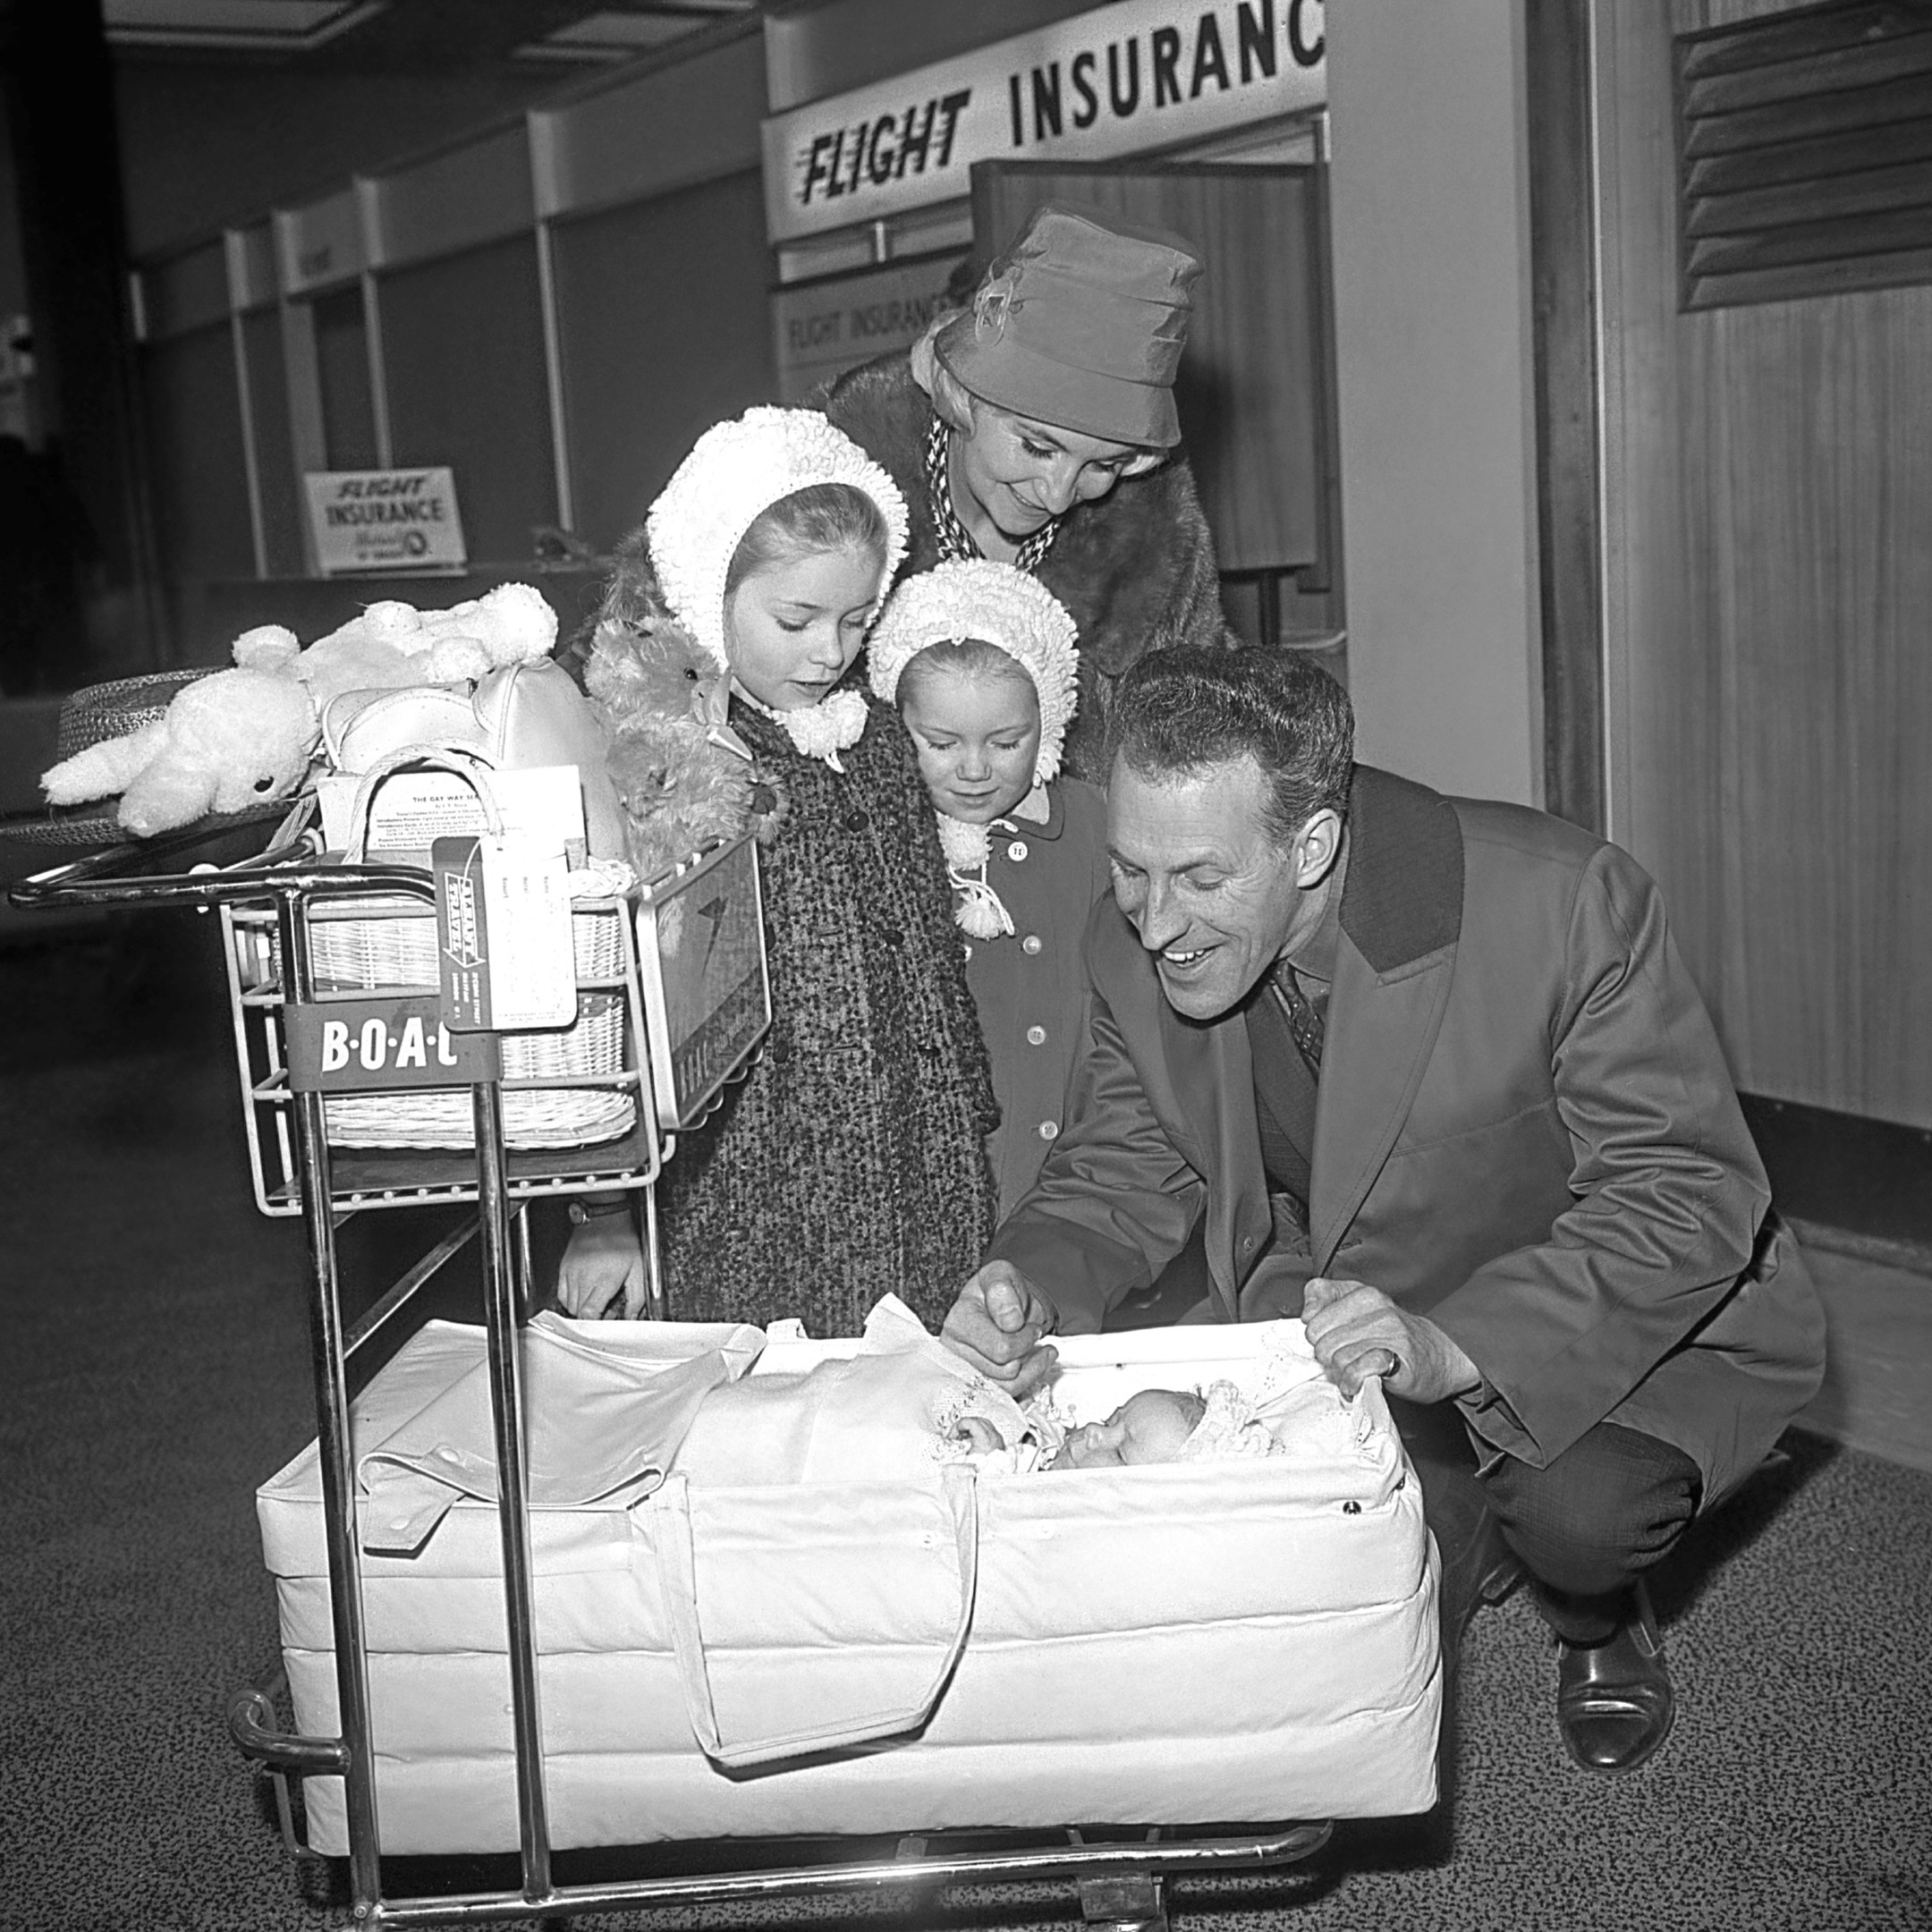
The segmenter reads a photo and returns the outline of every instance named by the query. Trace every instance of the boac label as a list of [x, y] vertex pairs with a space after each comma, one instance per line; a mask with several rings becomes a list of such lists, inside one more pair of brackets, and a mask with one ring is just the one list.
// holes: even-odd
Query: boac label
[[496, 1034], [453, 1032], [443, 1023], [436, 994], [291, 1004], [284, 1009], [291, 1089], [296, 1091], [393, 1090], [467, 1086], [500, 1078], [500, 1059]]

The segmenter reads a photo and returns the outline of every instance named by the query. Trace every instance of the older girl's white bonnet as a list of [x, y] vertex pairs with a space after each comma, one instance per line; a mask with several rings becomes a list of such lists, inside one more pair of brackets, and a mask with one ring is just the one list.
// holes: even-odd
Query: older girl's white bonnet
[[905, 553], [909, 521], [903, 496], [887, 472], [817, 411], [757, 407], [737, 419], [716, 425], [701, 436], [649, 509], [646, 521], [649, 553], [665, 596], [678, 621], [721, 670], [727, 670], [725, 585], [732, 560], [750, 525], [773, 504], [815, 485], [844, 484], [859, 489], [877, 506], [889, 535], [879, 594], [882, 599]]
[[1059, 772], [1065, 732], [1076, 708], [1078, 691], [1077, 627], [1068, 611], [1035, 578], [1004, 563], [973, 558], [943, 563], [900, 585], [881, 615], [868, 644], [870, 685], [880, 700], [893, 704], [904, 667], [921, 651], [935, 644], [978, 639], [996, 645], [1025, 669], [1037, 691], [1042, 732], [1033, 782], [1045, 785]]

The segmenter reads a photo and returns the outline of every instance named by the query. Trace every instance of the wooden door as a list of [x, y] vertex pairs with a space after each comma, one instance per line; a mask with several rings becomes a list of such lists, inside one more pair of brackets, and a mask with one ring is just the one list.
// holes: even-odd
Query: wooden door
[[1333, 380], [1325, 184], [1318, 166], [1216, 164], [1028, 164], [978, 163], [971, 171], [976, 254], [986, 261], [1005, 248], [1045, 200], [1089, 205], [1185, 235], [1206, 260], [1175, 392], [1182, 429], [1224, 574], [1292, 575], [1304, 593], [1329, 590], [1339, 567], [1338, 496], [1334, 485]]

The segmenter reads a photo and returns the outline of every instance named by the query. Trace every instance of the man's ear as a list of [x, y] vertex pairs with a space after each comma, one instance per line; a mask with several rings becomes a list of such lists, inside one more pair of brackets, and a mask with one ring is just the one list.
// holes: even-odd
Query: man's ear
[[1294, 849], [1296, 866], [1295, 880], [1298, 886], [1307, 890], [1321, 883], [1333, 869], [1341, 848], [1343, 823], [1340, 814], [1332, 808], [1322, 808], [1311, 815], [1297, 835]]

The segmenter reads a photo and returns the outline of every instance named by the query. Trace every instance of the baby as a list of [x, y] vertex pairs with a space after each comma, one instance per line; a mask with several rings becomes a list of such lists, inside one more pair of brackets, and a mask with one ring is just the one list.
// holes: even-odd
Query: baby
[[1218, 1380], [1198, 1391], [1154, 1388], [1136, 1392], [1103, 1421], [1072, 1425], [1049, 1389], [1019, 1404], [931, 1336], [902, 1301], [887, 1295], [870, 1310], [859, 1350], [793, 1370], [766, 1365], [702, 1396], [672, 1465], [698, 1487], [760, 1486], [919, 1479], [948, 1464], [968, 1464], [983, 1476], [1256, 1457], [1284, 1453], [1249, 1398], [1230, 1380]]
[[1069, 1431], [1049, 1468], [1059, 1470], [1168, 1462], [1182, 1460], [1188, 1443], [1208, 1414], [1208, 1401], [1199, 1394], [1165, 1389], [1147, 1389], [1130, 1397], [1103, 1421], [1085, 1424]]
[[[1154, 1388], [1136, 1392], [1101, 1421], [1068, 1427], [1055, 1409], [1051, 1394], [1035, 1398], [1022, 1408], [1025, 1428], [1020, 1445], [1007, 1441], [990, 1416], [964, 1414], [957, 1421], [955, 1454], [966, 1462], [990, 1459], [1021, 1472], [1032, 1469], [1055, 1470], [1262, 1457], [1281, 1453], [1283, 1449], [1233, 1382], [1221, 1380], [1203, 1392]], [[1014, 1455], [1021, 1445], [1031, 1453]]]

